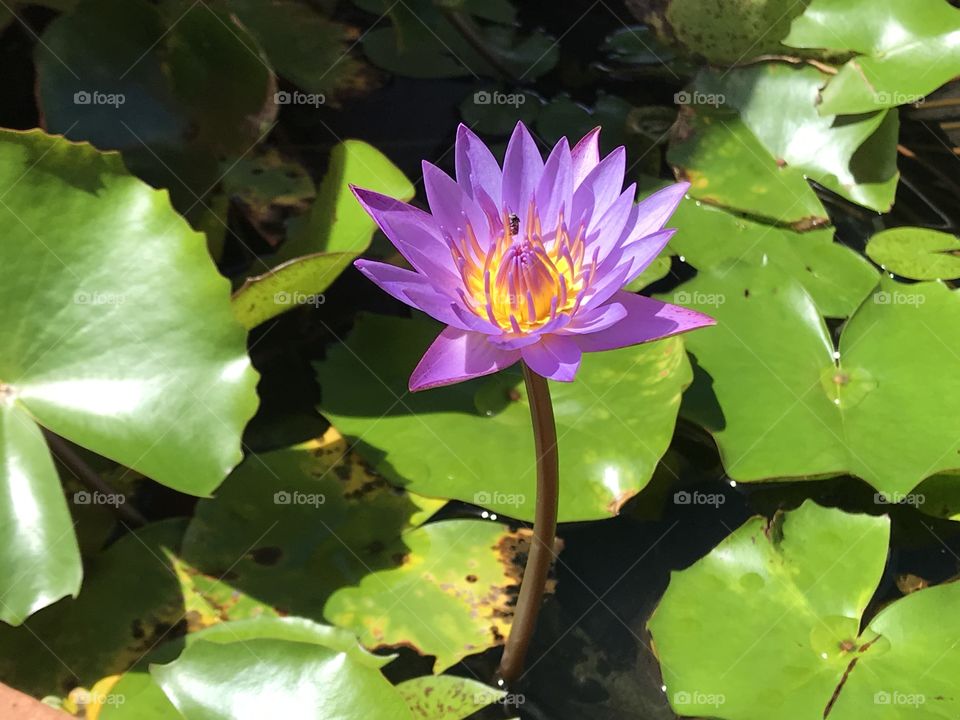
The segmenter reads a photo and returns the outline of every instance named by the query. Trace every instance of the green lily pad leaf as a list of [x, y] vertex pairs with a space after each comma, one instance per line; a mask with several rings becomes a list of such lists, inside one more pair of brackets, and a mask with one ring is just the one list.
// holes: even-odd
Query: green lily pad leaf
[[[919, 710], [931, 717], [952, 717], [960, 708], [956, 687], [960, 658], [953, 650], [960, 623], [951, 609], [960, 598], [960, 582], [916, 591], [882, 609], [860, 633], [863, 614], [883, 574], [889, 536], [889, 518], [849, 514], [809, 502], [769, 522], [759, 517], [749, 521], [693, 566], [672, 575], [670, 585], [649, 623], [671, 705], [678, 714], [744, 720], [778, 717], [788, 720], [821, 716], [849, 720], [867, 717], [893, 720]], [[704, 644], [706, 635], [724, 638], [722, 642]], [[708, 594], [718, 602], [703, 603]]]
[[[379, 476], [368, 471], [333, 428], [322, 438], [297, 447], [252, 456], [235, 471], [218, 492], [218, 499], [200, 502], [184, 540], [182, 556], [192, 567], [281, 612], [332, 622], [359, 635], [369, 648], [405, 644], [437, 657], [438, 668], [450, 666], [466, 655], [498, 644], [507, 633], [520, 572], [516, 559], [526, 549], [530, 535], [506, 532], [499, 524], [477, 521], [449, 521], [416, 528], [445, 503], [395, 489]], [[228, 618], [235, 610], [227, 595], [195, 576], [194, 590], [209, 599]], [[398, 601], [384, 583], [415, 585], [407, 601]]]
[[690, 103], [675, 128], [676, 141], [671, 143], [667, 158], [677, 171], [678, 177], [691, 183], [689, 194], [699, 200], [802, 230], [830, 223], [825, 209], [808, 183], [801, 168], [778, 163], [736, 114], [710, 110], [699, 104], [702, 99], [697, 94], [680, 93], [680, 98]]
[[543, 101], [531, 92], [502, 90], [498, 88], [486, 86], [465, 97], [459, 106], [462, 118], [475, 132], [494, 135], [508, 135], [519, 120], [529, 126], [533, 124], [541, 109]]
[[853, 114], [919, 102], [926, 95], [955, 77], [960, 67], [960, 11], [944, 0], [921, 0], [907, 4], [891, 0], [813, 0], [802, 15], [796, 19], [784, 43], [797, 48], [819, 48], [856, 53], [827, 84], [822, 93], [821, 112], [831, 114]]
[[[256, 406], [255, 377], [245, 350], [245, 334], [233, 319], [228, 300], [228, 284], [211, 263], [202, 237], [173, 212], [165, 193], [154, 191], [125, 172], [120, 157], [33, 131], [0, 135], [0, 158], [7, 173], [0, 186], [8, 188], [2, 211], [7, 237], [0, 274], [9, 301], [22, 309], [0, 321], [7, 339], [0, 360], [0, 377], [17, 404], [48, 429], [178, 490], [199, 495], [208, 494], [241, 458], [240, 433]], [[38, 197], [50, 198], [58, 210], [51, 214], [50, 204], [36, 201]]]
[[653, 27], [664, 41], [679, 44], [688, 52], [704, 58], [712, 63], [724, 65], [737, 64], [757, 56], [783, 51], [779, 41], [789, 33], [791, 20], [802, 13], [808, 0], [693, 0], [628, 0], [627, 4], [638, 18]]
[[912, 493], [902, 500], [911, 500], [917, 509], [928, 515], [960, 522], [960, 473], [954, 472], [945, 472], [931, 476], [918, 485]]
[[309, 3], [293, 0], [272, 0], [266, 3], [259, 0], [228, 0], [227, 5], [257, 39], [277, 72], [310, 93], [335, 93], [350, 86], [361, 69], [361, 64], [349, 55], [349, 28], [320, 15]]
[[819, 89], [830, 76], [809, 65], [795, 66], [782, 63], [764, 63], [725, 72], [706, 70], [699, 73], [689, 92], [719, 98], [726, 108], [738, 111], [744, 124], [775, 159], [778, 165], [791, 167], [851, 201], [881, 212], [887, 212], [892, 204], [899, 175], [896, 166], [898, 118], [895, 110], [875, 112], [861, 116], [838, 118], [833, 115], [821, 115], [816, 106]]
[[[868, 261], [851, 249], [832, 241], [833, 231], [829, 229], [800, 233], [735, 216], [689, 199], [684, 199], [668, 224], [680, 230], [671, 241], [671, 249], [699, 270], [708, 270], [743, 263], [754, 265], [766, 262], [776, 266], [799, 281], [811, 296], [820, 312], [827, 317], [844, 318], [850, 316], [876, 286], [878, 274]], [[690, 303], [689, 292], [680, 287], [671, 301], [681, 304]]]
[[351, 662], [375, 669], [381, 668], [393, 660], [396, 656], [378, 656], [367, 652], [360, 647], [355, 636], [348, 631], [296, 617], [262, 617], [248, 620], [221, 622], [214, 626], [190, 633], [177, 641], [160, 645], [145, 656], [134, 668], [120, 676], [112, 676], [97, 683], [91, 691], [99, 690], [103, 700], [98, 720], [181, 720], [182, 716], [171, 703], [147, 668], [150, 663], [168, 663], [175, 659], [184, 648], [199, 642], [220, 644], [240, 648], [248, 641], [268, 639], [319, 645], [345, 654]]
[[331, 622], [356, 632], [365, 646], [373, 648], [409, 645], [422, 653], [435, 656], [434, 672], [439, 673], [466, 657], [502, 643], [508, 634], [514, 605], [521, 578], [519, 562], [528, 555], [531, 537], [529, 530], [509, 535], [499, 524], [472, 520], [449, 520], [431, 523], [406, 533], [379, 554], [394, 559], [393, 566], [370, 572], [355, 585], [343, 587], [332, 594], [324, 609], [324, 615]]
[[[246, 353], [244, 332], [231, 316], [227, 281], [216, 272], [203, 240], [171, 208], [167, 197], [129, 176], [117, 154], [103, 154], [90, 147], [33, 131], [0, 133], [0, 186], [6, 190], [1, 214], [8, 234], [0, 256], [0, 283], [8, 304], [19, 309], [0, 318], [0, 331], [7, 340], [0, 352], [0, 379], [7, 416], [4, 453], [7, 459], [0, 481], [3, 492], [50, 503], [29, 511], [11, 502], [20, 522], [36, 527], [3, 547], [4, 565], [12, 570], [29, 560], [12, 556], [34, 532], [53, 533], [50, 558], [33, 566], [37, 572], [31, 582], [20, 582], [3, 616], [15, 622], [30, 610], [74, 590], [79, 577], [75, 541], [64, 522], [63, 499], [50, 492], [51, 466], [37, 457], [39, 437], [22, 424], [32, 422], [179, 490], [201, 496], [214, 488], [241, 458], [240, 434], [256, 408], [255, 376]], [[65, 562], [73, 558], [57, 580], [47, 573], [48, 563]]]
[[[220, 178], [217, 156], [242, 155], [265, 133], [277, 111], [272, 97], [276, 82], [255, 41], [232, 17], [204, 4], [169, 2], [159, 7], [144, 0], [116, 3], [111, 0], [82, 0], [72, 11], [53, 19], [36, 45], [37, 95], [46, 129], [75, 140], [85, 140], [102, 149], [121, 150], [131, 171], [156, 186], [170, 188], [176, 206], [184, 209], [202, 207], [197, 199]], [[103, 27], [122, 28], [92, 45], [89, 38], [101, 36]]]
[[[960, 296], [938, 283], [903, 285], [886, 277], [845, 325], [837, 351], [813, 299], [796, 280], [772, 265], [750, 267], [740, 264], [731, 268], [702, 272], [680, 290], [689, 294], [691, 306], [712, 312], [718, 325], [688, 337], [688, 348], [708, 377], [719, 408], [709, 406], [702, 400], [683, 407], [684, 414], [714, 434], [728, 475], [739, 482], [788, 477], [805, 478], [845, 473], [863, 478], [888, 498], [899, 499], [930, 474], [960, 468], [960, 423], [939, 412], [944, 398], [960, 391], [960, 358], [941, 338], [942, 329], [960, 321]], [[931, 425], [932, 414], [942, 419]], [[719, 296], [725, 301], [708, 303]]]
[[504, 692], [470, 679], [447, 675], [414, 678], [398, 684], [396, 688], [404, 698], [415, 720], [464, 720], [483, 708], [499, 701], [505, 696]]
[[604, 39], [601, 49], [612, 59], [628, 65], [661, 65], [674, 59], [674, 53], [670, 48], [662, 44], [650, 27], [643, 25], [635, 25], [622, 27], [614, 31]]
[[50, 694], [63, 695], [77, 685], [89, 686], [105, 675], [123, 672], [161, 641], [174, 638], [183, 632], [184, 611], [178, 584], [164, 553], [164, 548], [177, 548], [185, 528], [184, 521], [178, 519], [152, 524], [122, 538], [103, 552], [88, 559], [83, 590], [76, 599], [65, 599], [36, 613], [19, 628], [0, 626], [0, 644], [5, 650], [0, 659], [0, 680], [38, 697]]
[[[345, 344], [333, 346], [317, 368], [322, 388], [322, 411], [344, 435], [363, 439], [358, 449], [390, 480], [425, 496], [460, 499], [518, 519], [533, 520], [535, 493], [534, 453], [529, 411], [517, 368], [489, 377], [411, 395], [407, 391], [408, 377], [423, 353], [442, 328], [433, 321], [419, 316], [411, 320], [367, 315], [360, 317]], [[616, 515], [622, 505], [646, 485], [672, 437], [680, 395], [692, 378], [681, 339], [672, 339], [615, 351], [586, 355], [576, 383], [551, 383], [564, 477], [577, 479], [564, 484], [559, 510], [561, 522], [598, 519]]]
[[72, 522], [55, 467], [39, 427], [25, 411], [12, 401], [12, 396], [0, 385], [0, 488], [4, 498], [0, 505], [0, 575], [3, 579], [0, 618], [7, 623], [18, 625], [34, 612], [67, 595], [76, 596], [80, 587], [82, 572], [79, 549]]
[[299, 305], [318, 305], [324, 302], [323, 293], [349, 264], [368, 248], [376, 226], [374, 222], [363, 210], [350, 191], [351, 184], [404, 200], [410, 200], [416, 192], [411, 183], [389, 159], [369, 144], [355, 140], [348, 140], [337, 145], [331, 153], [330, 165], [317, 193], [317, 197], [308, 214], [291, 223], [289, 237], [277, 255], [278, 265], [268, 272], [246, 280], [233, 296], [233, 308], [239, 322], [249, 329]]
[[867, 255], [886, 270], [906, 278], [919, 280], [954, 279], [960, 277], [960, 239], [951, 234], [922, 228], [910, 227], [901, 227], [883, 231], [870, 238], [866, 250]]
[[[178, 659], [168, 665], [152, 665], [151, 674], [186, 720], [259, 720], [266, 714], [294, 717], [312, 716], [332, 720], [365, 720], [372, 717], [386, 717], [407, 720], [412, 718], [401, 695], [376, 668], [356, 661], [336, 645], [331, 647], [313, 638], [280, 638], [252, 633], [237, 642], [212, 642], [207, 638], [189, 643]], [[237, 682], [238, 677], [246, 678], [242, 684]]]

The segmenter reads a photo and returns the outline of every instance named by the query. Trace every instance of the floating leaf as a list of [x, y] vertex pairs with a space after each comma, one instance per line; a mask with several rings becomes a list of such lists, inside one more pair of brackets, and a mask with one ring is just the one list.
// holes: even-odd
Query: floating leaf
[[[952, 609], [960, 599], [960, 582], [916, 591], [884, 608], [860, 631], [863, 615], [883, 573], [889, 536], [889, 518], [852, 515], [809, 502], [769, 522], [759, 517], [748, 521], [692, 567], [672, 574], [670, 585], [649, 623], [671, 705], [678, 714], [745, 720], [775, 717], [790, 720], [820, 716], [843, 720], [867, 717], [893, 720], [918, 711], [931, 717], [953, 717], [960, 709], [956, 686], [960, 660], [955, 641], [960, 625]], [[705, 637], [720, 638], [719, 642], [705, 642]]]
[[345, 587], [333, 593], [324, 609], [324, 616], [334, 624], [354, 630], [368, 648], [410, 646], [422, 653], [436, 656], [434, 672], [441, 672], [465, 657], [502, 643], [509, 633], [512, 611], [521, 578], [520, 564], [528, 555], [531, 537], [529, 530], [517, 535], [507, 534], [498, 524], [472, 520], [449, 520], [429, 524], [407, 533], [378, 554], [375, 559], [392, 558], [394, 566], [370, 572], [355, 586]]
[[[754, 265], [766, 262], [777, 266], [800, 282], [825, 316], [843, 318], [852, 314], [876, 285], [879, 275], [868, 261], [851, 249], [832, 241], [833, 229], [825, 229], [802, 233], [755, 222], [685, 199], [668, 224], [679, 230], [671, 241], [671, 249], [699, 270], [724, 268], [741, 263]], [[671, 301], [683, 304], [689, 301], [688, 292], [681, 287]]]
[[951, 234], [922, 228], [910, 227], [903, 227], [886, 230], [876, 234], [869, 240], [866, 250], [867, 255], [885, 269], [903, 277], [918, 280], [954, 279], [960, 277], [960, 239]]
[[174, 663], [151, 666], [151, 674], [186, 720], [260, 720], [266, 715], [277, 714], [282, 717], [321, 717], [325, 720], [365, 720], [372, 717], [387, 717], [403, 720], [412, 718], [403, 698], [373, 664], [358, 661], [353, 653], [344, 650], [340, 642], [331, 643], [325, 635], [316, 633], [291, 635], [285, 631], [279, 636], [269, 629], [285, 621], [278, 619], [259, 622], [231, 641], [229, 623], [216, 628], [223, 636], [214, 641], [211, 635], [193, 639]]
[[821, 115], [816, 106], [819, 89], [830, 76], [809, 65], [795, 66], [782, 63], [763, 63], [728, 71], [705, 70], [698, 75], [689, 91], [718, 98], [725, 107], [738, 111], [744, 124], [777, 161], [793, 168], [851, 201], [884, 213], [891, 208], [898, 179], [896, 156], [898, 118], [895, 110], [876, 112], [861, 116], [838, 118], [832, 115]]
[[955, 77], [960, 69], [960, 11], [944, 0], [916, 0], [908, 4], [892, 0], [813, 0], [802, 15], [795, 20], [785, 44], [800, 48], [817, 48], [856, 53], [827, 84], [822, 93], [821, 112], [831, 114], [853, 114], [919, 102], [923, 97]]
[[349, 264], [368, 248], [376, 225], [357, 202], [349, 188], [351, 184], [404, 200], [412, 199], [415, 191], [407, 178], [380, 152], [368, 144], [355, 140], [348, 140], [337, 145], [331, 153], [330, 164], [309, 214], [291, 223], [290, 235], [276, 257], [282, 262], [267, 273], [248, 278], [233, 296], [233, 308], [239, 322], [249, 329], [299, 305], [318, 305], [324, 302], [323, 293]]
[[[435, 322], [419, 317], [410, 320], [362, 315], [345, 344], [334, 346], [317, 369], [322, 387], [322, 410], [343, 434], [363, 439], [358, 448], [389, 479], [425, 496], [461, 499], [509, 516], [529, 520], [534, 516], [535, 480], [534, 453], [529, 411], [518, 370], [514, 369], [492, 376], [412, 395], [407, 390], [409, 374], [440, 328]], [[692, 377], [680, 338], [671, 338], [660, 342], [586, 356], [576, 383], [551, 383], [559, 440], [561, 468], [568, 481], [560, 498], [560, 521], [599, 519], [617, 514], [621, 506], [647, 484], [672, 435], [681, 393]]]
[[401, 683], [395, 686], [404, 698], [415, 720], [464, 720], [483, 708], [500, 700], [505, 696], [504, 692], [489, 687], [475, 680], [446, 675], [415, 678]]
[[[246, 353], [244, 333], [231, 315], [227, 281], [217, 274], [202, 237], [171, 209], [168, 197], [128, 175], [117, 154], [101, 154], [92, 148], [33, 131], [0, 133], [0, 186], [5, 192], [1, 214], [7, 237], [0, 253], [0, 291], [8, 307], [19, 309], [0, 318], [0, 332], [7, 339], [0, 351], [0, 379], [7, 411], [4, 454], [8, 457], [0, 483], [4, 493], [16, 493], [17, 523], [34, 523], [51, 543], [49, 560], [3, 560], [8, 569], [35, 561], [36, 576], [7, 599], [2, 618], [16, 623], [40, 605], [75, 590], [79, 572], [75, 538], [63, 515], [63, 499], [50, 492], [51, 468], [39, 458], [39, 432], [23, 426], [32, 422], [183, 492], [202, 495], [212, 490], [241, 458], [240, 433], [256, 407], [255, 376]], [[53, 504], [28, 510], [17, 506], [21, 491], [24, 497]], [[0, 551], [4, 555], [24, 549], [27, 532]], [[33, 467], [10, 462], [20, 452]], [[48, 572], [50, 564], [62, 563], [56, 578]], [[33, 601], [26, 596], [30, 588], [38, 594]], [[22, 448], [9, 445], [15, 437]]]
[[737, 64], [757, 56], [779, 52], [782, 48], [779, 41], [789, 33], [791, 20], [801, 14], [808, 0], [628, 0], [627, 4], [638, 19], [652, 26], [666, 42], [678, 43], [687, 51], [716, 64]]
[[680, 98], [694, 104], [682, 114], [675, 130], [676, 141], [671, 143], [667, 158], [677, 171], [678, 177], [691, 182], [690, 195], [702, 201], [801, 229], [806, 229], [830, 223], [825, 209], [807, 182], [802, 168], [778, 163], [736, 114], [710, 110], [696, 103], [702, 99], [695, 94], [681, 93]]
[[82, 572], [79, 550], [71, 519], [56, 470], [40, 429], [23, 409], [13, 402], [6, 387], [0, 384], [0, 492], [3, 498], [0, 504], [0, 577], [4, 577], [0, 607], [0, 619], [10, 624], [19, 624], [32, 613], [67, 595], [76, 596], [80, 587]]
[[[121, 150], [130, 170], [156, 186], [170, 188], [176, 205], [185, 210], [203, 206], [198, 200], [220, 178], [217, 156], [243, 154], [264, 134], [277, 110], [273, 101], [274, 77], [252, 37], [230, 17], [204, 3], [169, 2], [159, 7], [145, 1], [82, 0], [72, 11], [51, 21], [36, 46], [37, 94], [46, 129], [76, 140], [87, 140], [99, 148]], [[122, 29], [104, 33], [105, 27]]]
[[[425, 654], [437, 655], [440, 668], [501, 642], [509, 624], [510, 606], [519, 577], [515, 557], [528, 540], [492, 523], [477, 521], [448, 521], [414, 529], [445, 503], [397, 490], [369, 471], [332, 428], [324, 438], [293, 448], [256, 455], [240, 466], [218, 492], [217, 499], [201, 503], [185, 537], [182, 556], [192, 567], [282, 612], [331, 621], [361, 635], [363, 642], [370, 647], [409, 644]], [[230, 618], [233, 608], [221, 590], [195, 576], [194, 589]], [[395, 589], [406, 582], [416, 585], [405, 602], [405, 590]]]
[[689, 295], [690, 306], [713, 313], [718, 325], [687, 337], [687, 344], [712, 387], [718, 407], [711, 408], [704, 400], [683, 407], [683, 413], [714, 434], [728, 475], [739, 482], [788, 477], [803, 478], [848, 473], [861, 477], [890, 498], [899, 499], [930, 474], [960, 467], [960, 421], [942, 411], [944, 399], [960, 392], [960, 358], [941, 336], [942, 329], [960, 322], [960, 298], [940, 283], [905, 285], [886, 278], [844, 326], [836, 360], [832, 340], [812, 298], [797, 281], [772, 265], [749, 267], [744, 264], [703, 272], [680, 288]]

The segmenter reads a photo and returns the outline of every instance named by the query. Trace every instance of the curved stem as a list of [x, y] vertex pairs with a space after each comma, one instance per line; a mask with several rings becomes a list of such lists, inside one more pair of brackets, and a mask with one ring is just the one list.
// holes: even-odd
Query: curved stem
[[555, 421], [547, 380], [521, 362], [533, 426], [537, 466], [537, 481], [535, 518], [532, 541], [510, 632], [499, 667], [499, 675], [507, 683], [515, 682], [522, 675], [526, 654], [535, 628], [553, 556], [558, 512], [559, 490], [559, 467]]

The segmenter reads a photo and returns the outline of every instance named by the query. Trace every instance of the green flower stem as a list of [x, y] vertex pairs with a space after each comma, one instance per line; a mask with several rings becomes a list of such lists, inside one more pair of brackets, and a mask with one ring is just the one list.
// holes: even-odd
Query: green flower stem
[[549, 387], [546, 379], [530, 370], [525, 364], [521, 362], [533, 426], [537, 464], [537, 488], [535, 517], [532, 542], [522, 581], [511, 629], [499, 667], [499, 676], [506, 684], [516, 682], [523, 672], [526, 655], [535, 629], [554, 552], [559, 496], [559, 467], [556, 429]]

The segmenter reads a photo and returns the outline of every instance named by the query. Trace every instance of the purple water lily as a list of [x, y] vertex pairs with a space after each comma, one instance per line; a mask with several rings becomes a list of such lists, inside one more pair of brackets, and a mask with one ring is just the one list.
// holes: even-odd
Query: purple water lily
[[672, 184], [635, 205], [635, 184], [622, 191], [625, 172], [625, 149], [621, 146], [601, 160], [598, 145], [599, 127], [589, 133], [571, 149], [566, 138], [560, 140], [544, 162], [529, 131], [519, 122], [506, 149], [503, 170], [483, 142], [465, 126], [459, 126], [456, 142], [456, 181], [427, 161], [423, 163], [424, 182], [431, 213], [369, 190], [353, 188], [356, 197], [415, 271], [367, 260], [357, 260], [355, 265], [384, 291], [447, 325], [422, 358], [408, 382], [412, 391], [450, 384], [498, 371], [522, 360], [535, 373], [554, 380], [573, 381], [584, 352], [607, 350], [651, 341], [715, 323], [706, 315], [622, 290], [654, 260], [675, 231], [662, 229], [689, 187], [687, 183]]

